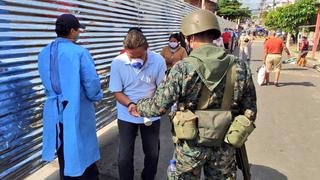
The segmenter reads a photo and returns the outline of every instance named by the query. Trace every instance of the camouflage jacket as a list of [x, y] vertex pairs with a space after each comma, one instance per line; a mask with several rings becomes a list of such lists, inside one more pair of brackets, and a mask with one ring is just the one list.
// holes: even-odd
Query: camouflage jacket
[[[167, 112], [175, 102], [185, 103], [187, 109], [195, 110], [199, 101], [201, 95], [201, 91], [204, 84], [197, 72], [191, 64], [186, 61], [180, 61], [174, 65], [170, 72], [159, 85], [153, 97], [139, 100], [137, 105], [137, 109], [141, 116], [144, 117], [160, 116]], [[250, 69], [244, 61], [235, 59], [236, 67], [236, 79], [234, 87], [232, 110], [234, 116], [242, 114], [250, 114], [249, 117], [251, 120], [255, 120], [257, 110], [256, 103], [256, 93]], [[225, 76], [210, 94], [210, 97], [208, 109], [219, 109], [222, 103], [226, 78]]]

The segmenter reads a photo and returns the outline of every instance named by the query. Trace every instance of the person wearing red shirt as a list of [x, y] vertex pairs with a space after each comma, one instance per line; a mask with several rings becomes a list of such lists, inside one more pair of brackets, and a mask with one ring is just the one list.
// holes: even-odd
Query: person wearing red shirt
[[231, 34], [229, 33], [227, 27], [224, 32], [223, 32], [221, 36], [222, 36], [223, 41], [225, 49], [228, 50], [229, 50], [229, 45], [231, 38]]
[[278, 87], [279, 86], [278, 81], [279, 83], [279, 79], [281, 67], [282, 51], [285, 50], [288, 56], [290, 56], [290, 52], [289, 51], [285, 45], [283, 40], [278, 37], [275, 37], [276, 33], [273, 31], [270, 32], [271, 35], [269, 39], [267, 40], [266, 41], [264, 47], [265, 50], [263, 62], [266, 66], [265, 80], [265, 84], [268, 85], [269, 83], [269, 73], [272, 71], [276, 72], [275, 73], [275, 78], [274, 85]]

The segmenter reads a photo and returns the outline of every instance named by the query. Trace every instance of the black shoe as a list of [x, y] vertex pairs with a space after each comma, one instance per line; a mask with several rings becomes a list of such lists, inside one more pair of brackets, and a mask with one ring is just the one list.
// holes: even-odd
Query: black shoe
[[277, 87], [279, 87], [279, 83], [278, 82], [274, 82], [274, 85]]

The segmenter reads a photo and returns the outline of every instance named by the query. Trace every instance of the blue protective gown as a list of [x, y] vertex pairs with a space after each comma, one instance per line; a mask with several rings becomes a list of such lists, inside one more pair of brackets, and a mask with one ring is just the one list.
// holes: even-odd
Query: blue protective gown
[[[41, 79], [45, 89], [45, 93], [47, 97], [43, 112], [43, 147], [42, 156], [43, 160], [48, 161], [54, 160], [56, 150], [60, 145], [59, 138], [56, 137], [59, 132], [59, 122], [63, 123], [63, 132], [65, 168], [64, 176], [81, 176], [87, 167], [89, 166], [100, 158], [98, 143], [96, 133], [95, 109], [93, 102], [101, 100], [103, 95], [101, 90], [100, 79], [96, 72], [94, 62], [88, 50], [64, 38], [57, 38], [56, 40], [45, 47], [40, 53], [38, 59], [38, 67]], [[63, 110], [62, 105], [63, 100], [67, 102], [66, 106]]]

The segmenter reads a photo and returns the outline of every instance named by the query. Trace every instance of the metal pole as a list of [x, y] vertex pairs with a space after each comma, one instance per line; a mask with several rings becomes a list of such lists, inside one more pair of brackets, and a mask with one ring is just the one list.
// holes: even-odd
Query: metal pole
[[202, 0], [201, 9], [205, 9], [205, 0]]
[[313, 42], [312, 54], [312, 58], [315, 58], [315, 56], [317, 49], [319, 39], [320, 23], [320, 12], [318, 8], [318, 13], [317, 17], [316, 28], [315, 34]]
[[273, 0], [273, 11], [275, 8], [275, 4], [276, 6], [275, 0]]

